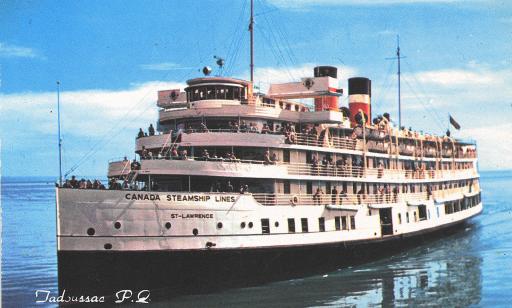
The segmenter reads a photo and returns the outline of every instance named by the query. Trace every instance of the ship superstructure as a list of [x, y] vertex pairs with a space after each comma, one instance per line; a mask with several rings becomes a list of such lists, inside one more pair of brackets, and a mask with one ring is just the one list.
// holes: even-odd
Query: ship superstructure
[[[336, 67], [315, 67], [314, 76], [297, 82], [271, 85], [268, 95], [254, 93], [251, 82], [223, 77], [205, 77], [188, 80], [186, 89], [163, 90], [158, 93], [159, 120], [157, 133], [135, 139], [135, 151], [140, 159], [136, 161], [123, 160], [110, 162], [108, 174], [111, 190], [57, 188], [59, 262], [69, 256], [106, 256], [116, 259], [135, 252], [147, 257], [156, 252], [171, 259], [183, 252], [196, 253], [206, 259], [219, 253], [254, 252], [264, 250], [277, 258], [282, 249], [340, 247], [397, 240], [431, 232], [466, 221], [482, 211], [475, 144], [452, 138], [424, 134], [395, 128], [384, 116], [371, 123], [371, 81], [366, 78], [349, 78], [349, 107], [338, 109], [338, 98], [343, 92], [338, 86]], [[314, 109], [297, 102], [296, 98], [314, 98]]]

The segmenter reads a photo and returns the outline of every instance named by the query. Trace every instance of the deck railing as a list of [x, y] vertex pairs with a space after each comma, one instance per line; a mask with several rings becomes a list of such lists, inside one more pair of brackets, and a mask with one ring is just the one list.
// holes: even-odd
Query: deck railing
[[[286, 166], [289, 175], [308, 176], [321, 176], [347, 178], [361, 178], [370, 179], [395, 180], [417, 179], [421, 180], [426, 179], [434, 179], [470, 177], [478, 175], [476, 169], [434, 170], [411, 170], [395, 169], [373, 168], [366, 168], [358, 166], [329, 164], [325, 165], [320, 162], [317, 165], [304, 163], [285, 163], [278, 161], [246, 160], [247, 159], [213, 157], [184, 157], [180, 156], [172, 157], [166, 157], [159, 156], [157, 157], [147, 158], [142, 160], [162, 160], [191, 161], [205, 161], [215, 163], [223, 162], [226, 163], [236, 163], [266, 166]], [[128, 160], [121, 167], [126, 174], [131, 170]], [[111, 164], [118, 164], [121, 162], [112, 162]]]
[[[344, 137], [330, 136], [327, 138], [317, 134], [294, 133], [286, 134], [281, 131], [269, 130], [260, 130], [255, 127], [248, 126], [247, 128], [234, 127], [230, 128], [200, 129], [194, 129], [190, 128], [181, 130], [182, 133], [206, 133], [210, 132], [223, 133], [253, 133], [262, 134], [285, 135], [285, 143], [291, 144], [352, 150], [363, 150], [362, 139], [349, 136]], [[422, 157], [435, 157], [440, 156], [437, 149], [430, 147], [424, 147], [422, 152], [419, 146], [420, 142], [418, 139], [418, 146], [407, 144], [400, 144], [398, 150], [400, 155]], [[396, 144], [389, 142], [389, 139], [385, 138], [380, 140], [367, 139], [366, 150], [374, 152], [396, 155]], [[455, 158], [476, 158], [476, 152], [472, 150], [464, 152], [460, 150], [455, 150]], [[442, 148], [441, 157], [448, 158], [453, 156], [453, 152], [451, 148]]]

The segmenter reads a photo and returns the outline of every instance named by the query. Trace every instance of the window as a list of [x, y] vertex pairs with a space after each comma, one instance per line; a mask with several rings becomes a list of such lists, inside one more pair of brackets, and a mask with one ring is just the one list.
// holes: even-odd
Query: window
[[351, 229], [355, 229], [356, 227], [355, 220], [355, 216], [350, 216], [350, 225]]
[[340, 220], [340, 216], [336, 216], [335, 219], [335, 230], [339, 230], [341, 229]]
[[347, 225], [347, 220], [346, 216], [342, 216], [341, 219], [342, 226], [342, 230], [348, 230]]
[[285, 162], [289, 163], [290, 161], [290, 150], [288, 149], [284, 149], [283, 152], [283, 162]]
[[262, 233], [263, 234], [269, 234], [270, 232], [269, 219], [261, 219]]
[[289, 180], [285, 180], [283, 183], [283, 193], [286, 194], [290, 194], [290, 182]]
[[409, 212], [407, 212], [406, 215], [406, 222], [409, 223]]
[[295, 233], [295, 222], [294, 218], [288, 218], [288, 232], [291, 233]]
[[313, 194], [313, 191], [312, 182], [308, 181], [306, 184], [306, 193], [309, 195]]
[[301, 218], [301, 225], [302, 231], [303, 233], [308, 232], [308, 222], [307, 218]]
[[321, 232], [325, 232], [325, 219], [324, 217], [320, 217], [318, 220], [319, 224], [319, 231]]
[[401, 213], [398, 213], [398, 224], [401, 224], [402, 222], [402, 220]]
[[440, 216], [439, 207], [436, 207], [436, 211], [438, 219]]

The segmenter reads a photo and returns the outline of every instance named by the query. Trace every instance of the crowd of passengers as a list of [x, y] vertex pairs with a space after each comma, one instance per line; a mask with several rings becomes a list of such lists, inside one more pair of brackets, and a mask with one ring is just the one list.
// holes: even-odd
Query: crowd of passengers
[[[310, 169], [311, 175], [321, 175], [363, 177], [364, 164], [361, 157], [355, 157], [349, 164], [346, 157], [342, 157], [334, 162], [331, 156], [324, 156], [320, 162], [316, 155], [313, 155], [310, 163]], [[435, 178], [435, 170], [430, 164], [427, 171], [424, 166], [414, 163], [413, 165], [404, 165], [405, 176], [406, 178], [421, 179], [425, 179], [427, 174], [431, 178]], [[377, 168], [377, 177], [381, 179], [386, 171], [383, 161], [379, 161]]]
[[67, 179], [62, 185], [63, 188], [84, 189], [106, 189], [106, 188], [99, 180], [95, 179], [92, 181], [88, 179], [82, 178], [83, 179], [77, 181], [76, 176], [72, 175], [71, 179]]

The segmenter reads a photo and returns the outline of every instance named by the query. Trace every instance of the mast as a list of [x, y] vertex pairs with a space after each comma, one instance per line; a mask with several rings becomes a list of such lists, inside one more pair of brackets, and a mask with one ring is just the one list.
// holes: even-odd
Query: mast
[[397, 72], [398, 84], [398, 128], [401, 129], [401, 80], [400, 58], [401, 60], [400, 52], [399, 39], [399, 35], [397, 35], [397, 53], [396, 51], [397, 57], [397, 62], [398, 68]]
[[60, 113], [60, 81], [57, 81], [57, 105], [58, 125], [58, 148], [59, 156], [59, 186], [62, 186], [62, 143], [61, 134]]
[[254, 2], [255, 1], [251, 0], [250, 7], [250, 22], [249, 26], [250, 36], [250, 80], [252, 84], [254, 81]]

